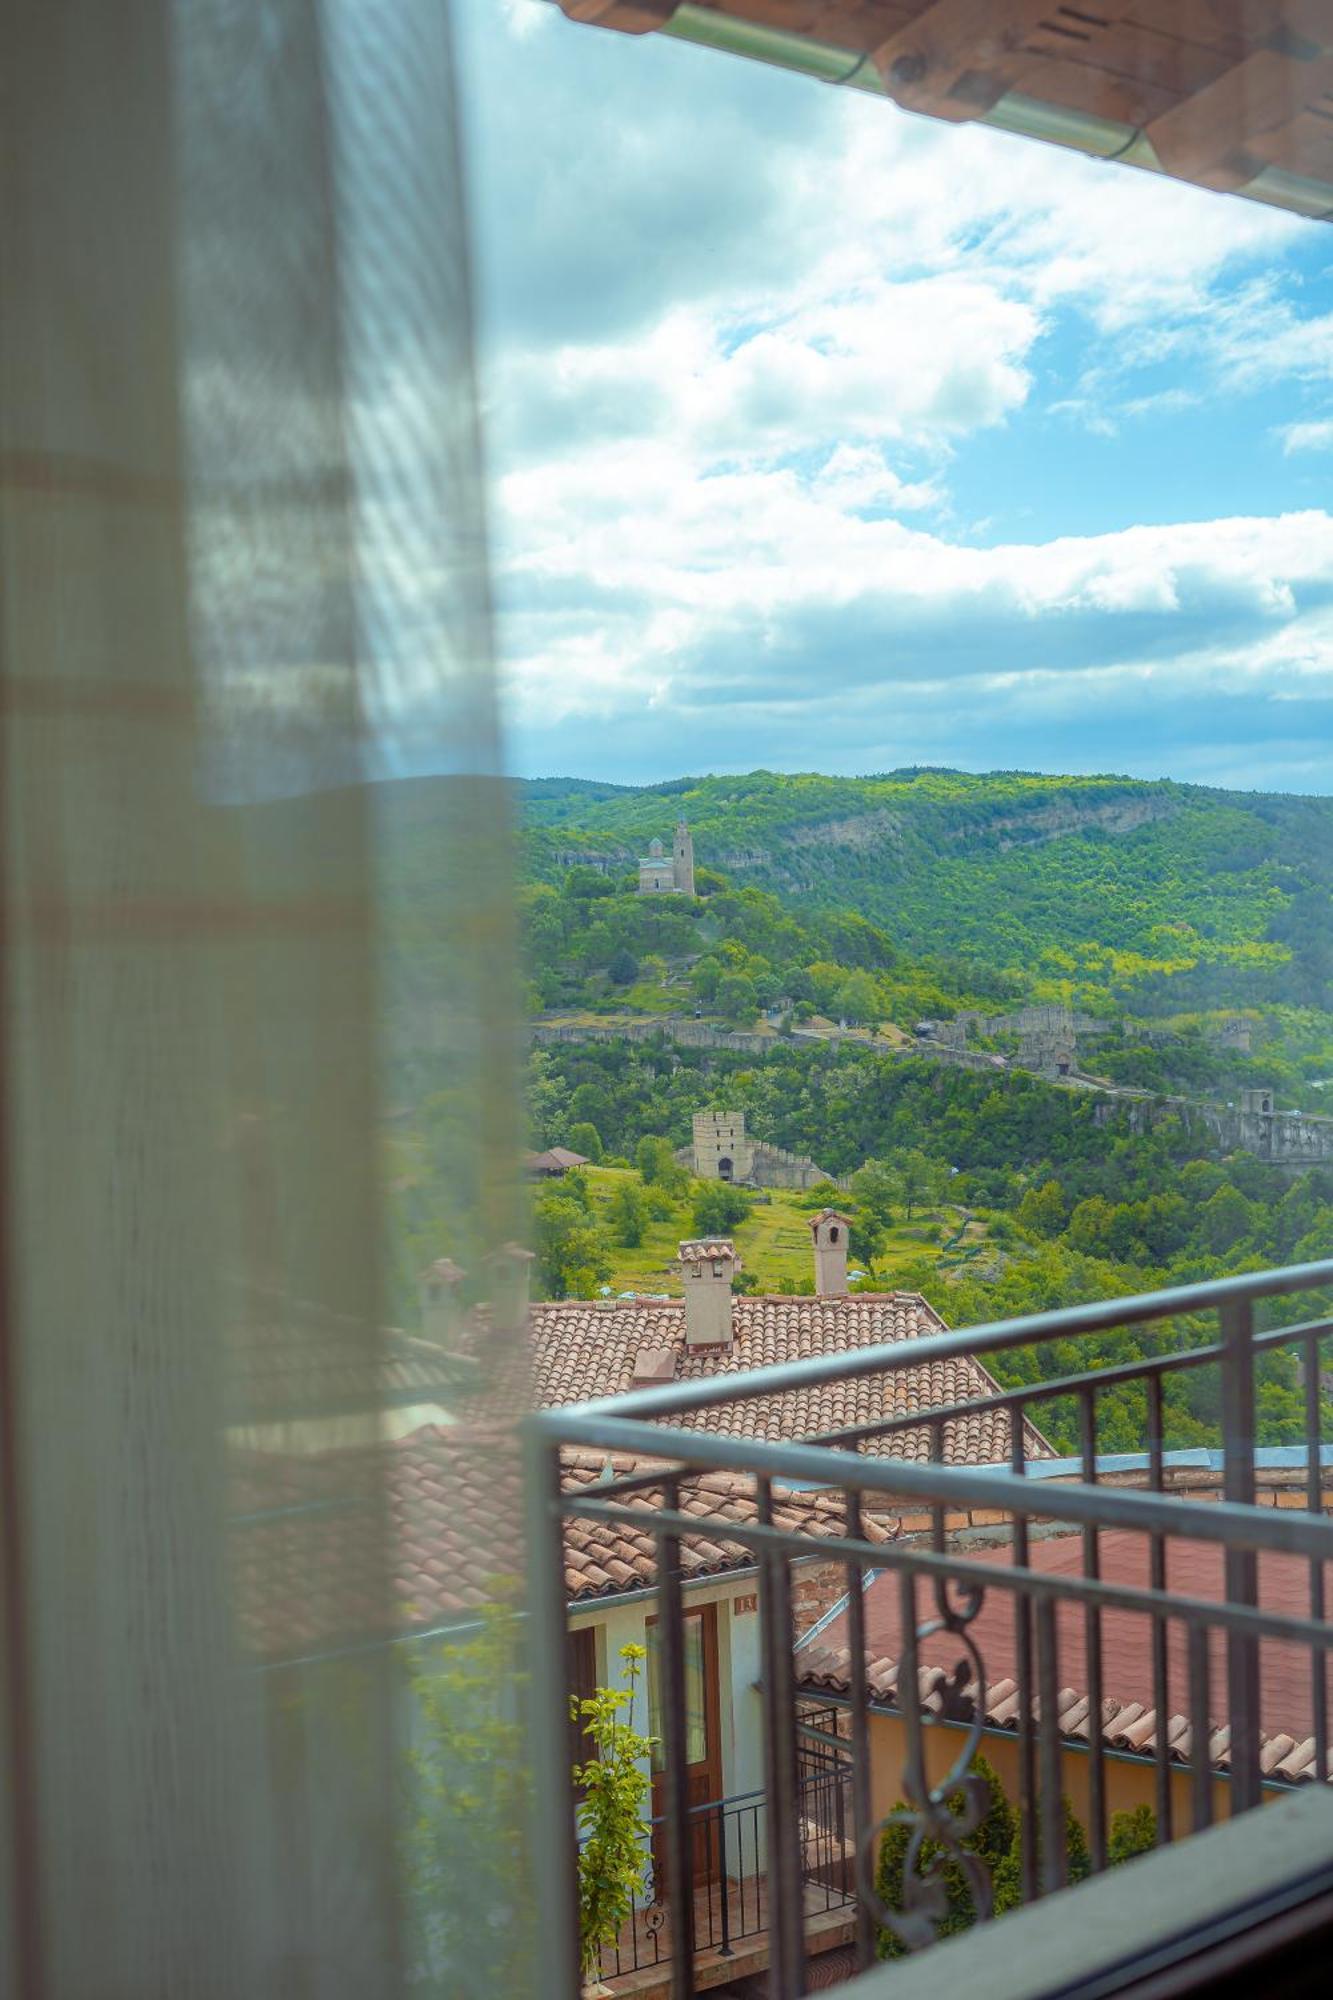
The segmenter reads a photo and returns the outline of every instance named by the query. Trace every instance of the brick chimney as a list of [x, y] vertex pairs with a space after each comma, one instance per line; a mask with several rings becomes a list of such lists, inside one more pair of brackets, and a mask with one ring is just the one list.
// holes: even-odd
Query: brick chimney
[[732, 1341], [732, 1309], [731, 1278], [742, 1266], [731, 1240], [710, 1238], [680, 1242], [678, 1254], [685, 1308], [685, 1343], [687, 1348], [728, 1348]]
[[465, 1274], [452, 1259], [445, 1257], [436, 1260], [421, 1273], [417, 1283], [423, 1334], [425, 1338], [443, 1346], [453, 1346], [461, 1320], [461, 1285]]
[[815, 1293], [821, 1296], [846, 1294], [848, 1287], [847, 1273], [849, 1218], [837, 1210], [825, 1208], [813, 1217], [810, 1224], [815, 1260]]

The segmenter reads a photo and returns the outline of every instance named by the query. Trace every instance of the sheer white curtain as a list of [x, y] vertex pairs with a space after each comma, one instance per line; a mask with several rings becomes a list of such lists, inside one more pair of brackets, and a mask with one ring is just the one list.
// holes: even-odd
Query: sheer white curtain
[[[498, 767], [453, 74], [440, 0], [6, 0], [0, 85], [0, 551], [4, 996], [0, 1072], [0, 1994], [17, 1996], [382, 1995], [427, 1978], [447, 1993], [519, 1991], [521, 1738], [497, 1729], [497, 1806], [470, 1826], [471, 1875], [405, 1860], [413, 1706], [404, 1697], [400, 1541], [391, 1450], [317, 1451], [324, 1420], [373, 1420], [391, 1394], [381, 1112], [426, 1024], [452, 1108], [436, 1194], [441, 1250], [466, 1246], [472, 1270], [516, 1229], [507, 830]], [[375, 782], [409, 766], [441, 772], [415, 904], [400, 894], [399, 825]], [[255, 1467], [243, 1451], [277, 1414], [313, 1464]], [[482, 1376], [521, 1368], [519, 1328], [485, 1312]], [[515, 1713], [504, 1630], [491, 1643], [493, 1714]], [[519, 1540], [513, 1482], [495, 1479], [495, 1541]], [[436, 1403], [465, 1431], [473, 1416], [445, 1370]], [[438, 1945], [423, 1961], [416, 1922], [426, 1895]], [[492, 1429], [485, 1445], [498, 1467], [511, 1447]]]

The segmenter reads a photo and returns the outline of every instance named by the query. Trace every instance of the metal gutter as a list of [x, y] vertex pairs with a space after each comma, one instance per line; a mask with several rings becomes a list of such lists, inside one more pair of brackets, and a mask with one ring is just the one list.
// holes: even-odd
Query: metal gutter
[[[733, 16], [690, 0], [683, 0], [656, 33], [698, 46], [759, 61], [825, 82], [883, 97], [891, 96], [870, 55]], [[1166, 173], [1143, 129], [1049, 103], [1013, 90], [971, 122], [1159, 174]], [[1333, 219], [1333, 184], [1267, 166], [1236, 194], [1313, 219]]]

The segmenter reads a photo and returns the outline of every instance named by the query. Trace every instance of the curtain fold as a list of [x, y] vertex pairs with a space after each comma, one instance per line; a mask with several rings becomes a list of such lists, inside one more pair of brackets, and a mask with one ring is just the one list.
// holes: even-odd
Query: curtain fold
[[[0, 693], [2, 714], [4, 1017], [0, 1049], [0, 1995], [386, 1995], [403, 1988], [513, 1992], [523, 1754], [510, 1611], [491, 1621], [490, 1717], [504, 1719], [505, 1809], [472, 1824], [476, 1879], [413, 1860], [412, 1828], [456, 1815], [447, 1723], [454, 1683], [413, 1644], [412, 1568], [432, 1556], [404, 1500], [402, 1432], [421, 1415], [508, 1465], [513, 1442], [483, 1392], [500, 1375], [522, 1406], [522, 1311], [480, 1276], [518, 1227], [508, 830], [496, 727], [463, 204], [448, 26], [437, 0], [9, 1], [0, 92]], [[404, 1288], [384, 1165], [385, 1110], [424, 1079], [450, 1106], [433, 1162], [430, 1228], [471, 1275], [462, 1358], [391, 1322]], [[399, 777], [422, 770], [430, 853], [415, 853]], [[494, 1530], [520, 1563], [516, 1491], [496, 1477]], [[449, 1594], [441, 1617], [484, 1622], [491, 1585]], [[427, 1798], [419, 1782], [423, 1741], [445, 1782]], [[405, 1416], [405, 1353], [425, 1384]]]

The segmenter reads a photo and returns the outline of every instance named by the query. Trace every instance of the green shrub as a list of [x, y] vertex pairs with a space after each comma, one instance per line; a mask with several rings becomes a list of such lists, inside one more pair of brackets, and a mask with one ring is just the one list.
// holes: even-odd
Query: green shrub
[[[1008, 1851], [993, 1873], [994, 1902], [997, 1915], [1021, 1906], [1023, 1901], [1022, 1874], [1022, 1814], [1015, 1816], [1012, 1840]], [[1065, 1882], [1069, 1887], [1087, 1878], [1091, 1871], [1091, 1859], [1084, 1830], [1066, 1796], [1062, 1801], [1065, 1843]], [[1037, 1818], [1036, 1863], [1039, 1875], [1042, 1861], [1041, 1817]]]
[[[1016, 1817], [995, 1771], [982, 1755], [973, 1759], [971, 1774], [983, 1779], [989, 1788], [989, 1802], [976, 1828], [961, 1838], [962, 1849], [978, 1856], [993, 1878], [1012, 1845]], [[948, 1848], [928, 1838], [922, 1845], [918, 1866], [920, 1872], [937, 1873], [944, 1883], [947, 1911], [937, 1927], [938, 1937], [953, 1935], [970, 1927], [977, 1920], [971, 1890], [964, 1867]], [[882, 1837], [875, 1886], [879, 1900], [889, 1911], [904, 1909], [904, 1870], [912, 1829], [902, 1822], [892, 1822]], [[878, 1933], [877, 1955], [887, 1960], [905, 1955], [908, 1949], [893, 1931], [884, 1925]], [[951, 1813], [962, 1814], [964, 1802], [961, 1790], [945, 1801]], [[900, 1802], [894, 1811], [907, 1812], [912, 1810]]]
[[1118, 1811], [1111, 1818], [1108, 1841], [1108, 1861], [1110, 1865], [1117, 1865], [1138, 1855], [1153, 1851], [1157, 1844], [1157, 1825], [1155, 1813], [1151, 1806], [1144, 1804], [1134, 1808]]
[[750, 1205], [746, 1195], [732, 1183], [719, 1181], [699, 1184], [695, 1197], [693, 1209], [693, 1226], [699, 1236], [724, 1236], [745, 1220], [749, 1213]]

